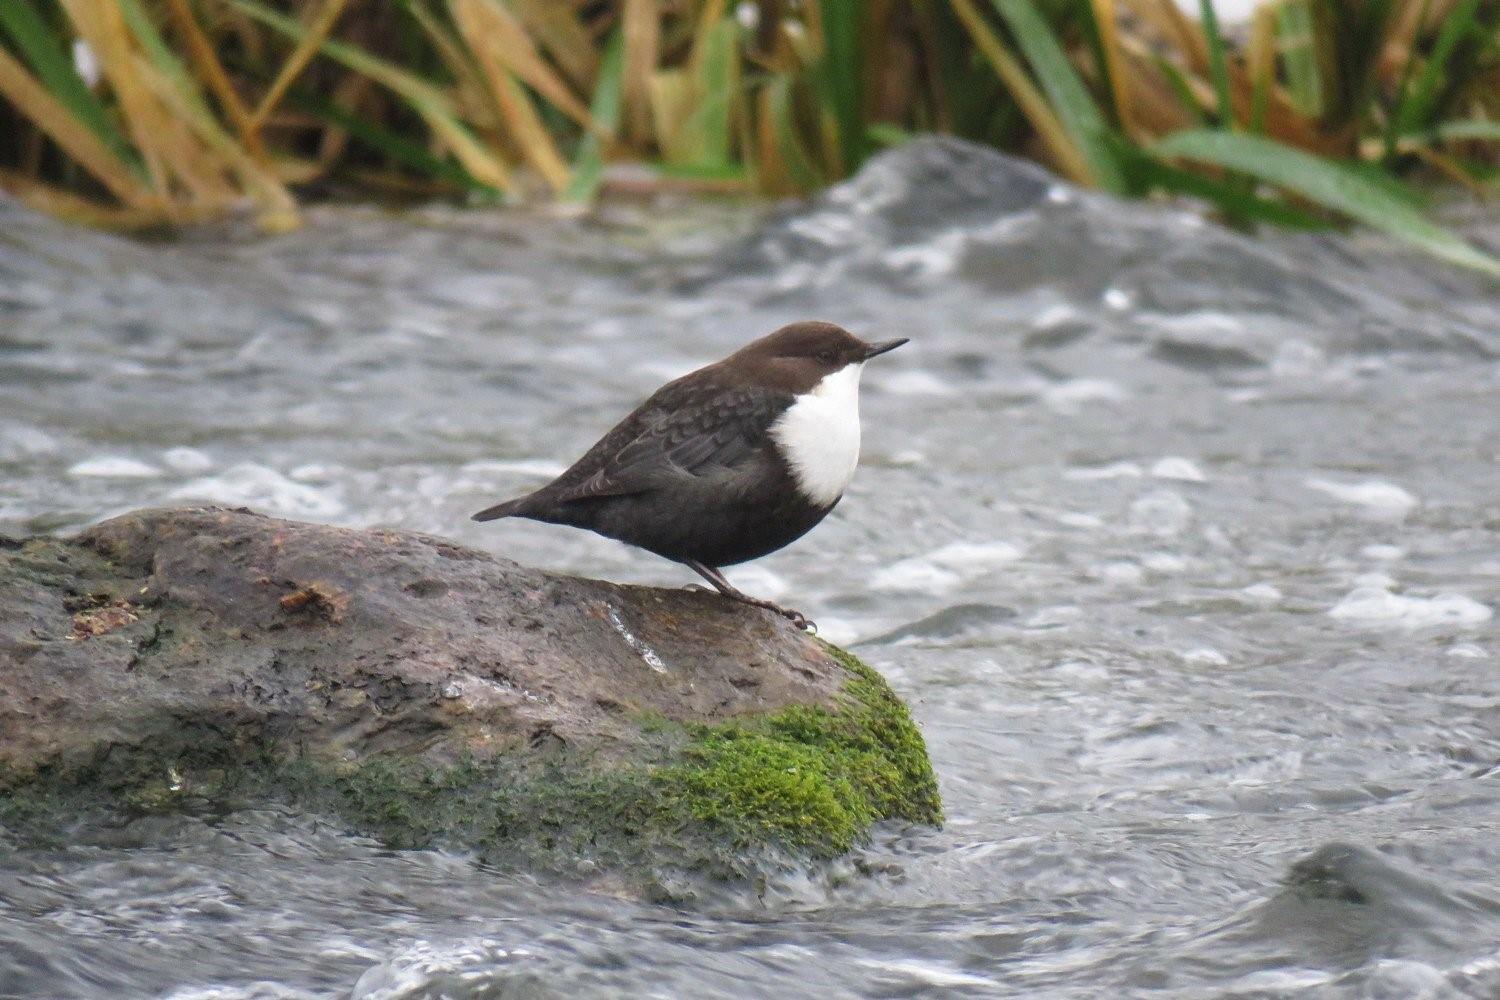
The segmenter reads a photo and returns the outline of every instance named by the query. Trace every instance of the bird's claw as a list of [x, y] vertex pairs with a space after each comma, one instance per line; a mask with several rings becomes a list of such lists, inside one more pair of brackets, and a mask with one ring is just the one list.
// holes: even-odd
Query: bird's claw
[[797, 611], [790, 609], [776, 608], [777, 613], [785, 618], [798, 629], [816, 635], [818, 630], [816, 623]]

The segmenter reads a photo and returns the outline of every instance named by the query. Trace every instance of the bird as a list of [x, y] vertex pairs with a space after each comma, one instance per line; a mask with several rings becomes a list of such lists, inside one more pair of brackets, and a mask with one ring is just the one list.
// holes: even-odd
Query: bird
[[854, 474], [860, 453], [859, 384], [864, 363], [908, 343], [908, 337], [870, 343], [830, 322], [804, 321], [784, 326], [722, 359], [665, 384], [629, 414], [556, 479], [528, 494], [499, 503], [471, 516], [478, 522], [514, 517], [586, 529], [648, 551], [691, 568], [725, 597], [779, 614], [800, 629], [815, 630], [815, 624], [799, 612], [741, 592], [726, 579], [721, 569], [765, 556], [800, 538], [825, 518], [840, 501]]

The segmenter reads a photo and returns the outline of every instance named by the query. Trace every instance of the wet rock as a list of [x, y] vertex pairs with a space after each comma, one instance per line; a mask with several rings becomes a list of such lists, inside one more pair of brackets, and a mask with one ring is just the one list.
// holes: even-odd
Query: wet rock
[[1423, 938], [1450, 932], [1492, 937], [1500, 923], [1500, 903], [1482, 894], [1448, 886], [1438, 874], [1417, 870], [1386, 854], [1354, 844], [1335, 842], [1323, 845], [1290, 866], [1280, 890], [1258, 907], [1249, 931], [1255, 939], [1293, 942], [1303, 955], [1318, 955], [1331, 962], [1361, 965], [1374, 956], [1391, 956], [1421, 951]]
[[343, 815], [353, 826], [405, 846], [442, 841], [479, 846], [497, 857], [598, 870], [669, 862], [732, 875], [759, 851], [820, 858], [844, 852], [882, 818], [935, 823], [939, 805], [925, 749], [904, 708], [873, 671], [770, 614], [703, 593], [630, 586], [545, 574], [430, 536], [303, 524], [222, 508], [145, 510], [106, 521], [72, 540], [38, 537], [0, 549], [0, 788], [10, 788], [10, 808], [41, 810], [82, 794], [143, 810], [272, 797]]

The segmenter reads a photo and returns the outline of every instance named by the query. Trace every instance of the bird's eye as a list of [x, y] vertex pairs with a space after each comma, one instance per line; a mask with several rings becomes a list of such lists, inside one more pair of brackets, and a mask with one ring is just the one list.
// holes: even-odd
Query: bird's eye
[[827, 365], [831, 365], [836, 362], [837, 358], [836, 353], [831, 350], [824, 350], [817, 353], [816, 358], [820, 363]]

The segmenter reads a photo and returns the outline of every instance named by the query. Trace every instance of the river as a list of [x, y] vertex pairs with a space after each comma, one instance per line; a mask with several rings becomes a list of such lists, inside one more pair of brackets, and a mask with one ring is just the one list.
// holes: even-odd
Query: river
[[[214, 998], [951, 997], [1500, 998], [1500, 295], [1493, 283], [1396, 251], [1372, 235], [1237, 235], [1179, 204], [1119, 204], [975, 147], [925, 141], [892, 153], [812, 203], [772, 209], [676, 200], [614, 204], [584, 219], [518, 210], [318, 208], [301, 232], [265, 240], [225, 228], [154, 244], [67, 227], [0, 203], [0, 533], [67, 532], [134, 506], [210, 501], [347, 526], [383, 525], [439, 533], [529, 564], [623, 581], [689, 584], [686, 570], [581, 531], [522, 522], [471, 524], [468, 513], [542, 482], [659, 384], [796, 318], [831, 319], [870, 339], [910, 336], [911, 344], [865, 370], [863, 466], [835, 515], [792, 548], [729, 574], [745, 590], [796, 605], [883, 672], [910, 704], [929, 742], [948, 812], [943, 829], [883, 828], [856, 860], [670, 906], [582, 893], [442, 851], [394, 852], [321, 819], [273, 809], [83, 825], [41, 844], [0, 831], [0, 997]], [[1500, 247], [1500, 216], [1475, 210], [1461, 223], [1474, 238]]]

